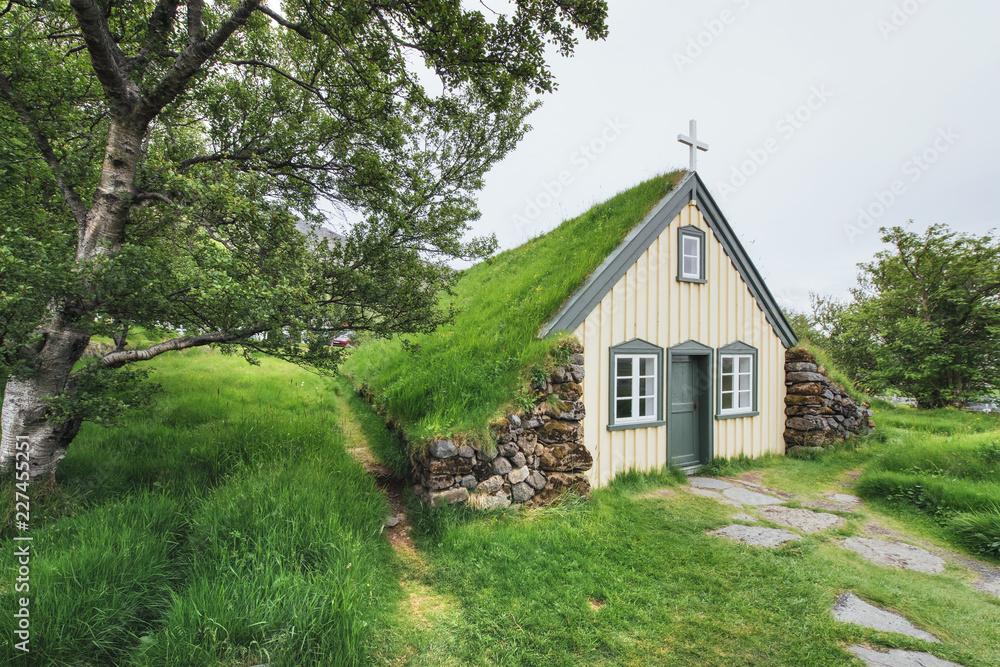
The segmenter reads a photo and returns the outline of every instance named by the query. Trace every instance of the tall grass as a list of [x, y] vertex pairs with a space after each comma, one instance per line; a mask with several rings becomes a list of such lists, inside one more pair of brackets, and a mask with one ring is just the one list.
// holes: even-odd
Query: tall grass
[[357, 386], [365, 386], [376, 395], [376, 406], [403, 425], [408, 436], [415, 441], [462, 432], [482, 432], [500, 407], [511, 404], [531, 369], [543, 365], [555, 341], [536, 338], [541, 327], [678, 180], [680, 173], [671, 173], [640, 184], [537, 238], [468, 269], [457, 286], [455, 296], [444, 298], [445, 305], [454, 305], [460, 312], [454, 323], [432, 334], [410, 337], [417, 349], [404, 347], [400, 340], [374, 342], [359, 348], [345, 364], [344, 371]]
[[[369, 638], [384, 616], [384, 607], [399, 594], [392, 572], [393, 551], [379, 535], [387, 508], [384, 497], [346, 452], [331, 398], [333, 382], [266, 358], [258, 367], [207, 350], [156, 359], [156, 378], [166, 389], [159, 404], [148, 413], [131, 415], [119, 429], [84, 428], [62, 463], [57, 487], [32, 486], [31, 653], [26, 658], [7, 644], [2, 655], [10, 664], [165, 665], [271, 664], [276, 665], [365, 665]], [[7, 573], [14, 567], [8, 517], [0, 564]], [[4, 609], [14, 609], [15, 594], [6, 580], [0, 586]], [[13, 484], [6, 478], [0, 488], [4, 508], [12, 507]], [[10, 613], [0, 617], [0, 633], [13, 637]]]
[[858, 484], [858, 490], [864, 497], [915, 508], [928, 515], [950, 530], [954, 540], [972, 549], [994, 557], [1000, 557], [1000, 419], [994, 416], [968, 413], [957, 410], [914, 410], [905, 408], [879, 411], [876, 421], [887, 444], [872, 460]]

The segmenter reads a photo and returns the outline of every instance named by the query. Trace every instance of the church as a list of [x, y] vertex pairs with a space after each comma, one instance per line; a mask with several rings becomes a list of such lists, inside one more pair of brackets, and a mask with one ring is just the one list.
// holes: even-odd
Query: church
[[690, 146], [692, 167], [540, 330], [542, 338], [560, 331], [572, 332], [584, 348], [583, 402], [587, 413], [582, 425], [583, 443], [595, 461], [587, 475], [593, 487], [605, 486], [619, 470], [652, 470], [668, 464], [691, 470], [718, 457], [755, 456], [785, 451], [785, 352], [797, 343], [794, 332], [695, 168], [697, 152], [708, 148], [696, 139], [696, 126], [692, 120], [691, 136], [678, 138]]

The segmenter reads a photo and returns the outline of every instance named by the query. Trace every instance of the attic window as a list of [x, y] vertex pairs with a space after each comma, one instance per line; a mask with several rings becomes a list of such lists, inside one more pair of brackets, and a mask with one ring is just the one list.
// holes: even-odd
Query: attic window
[[678, 234], [678, 281], [705, 283], [705, 265], [705, 242], [706, 236], [705, 232], [695, 226], [679, 227]]
[[610, 361], [610, 399], [608, 429], [615, 430], [663, 425], [663, 399], [662, 395], [663, 349], [641, 340], [636, 339], [611, 348]]

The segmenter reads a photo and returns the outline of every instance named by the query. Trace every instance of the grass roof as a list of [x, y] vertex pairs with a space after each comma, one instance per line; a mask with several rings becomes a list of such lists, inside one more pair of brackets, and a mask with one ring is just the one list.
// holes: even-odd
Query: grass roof
[[398, 339], [371, 342], [358, 347], [342, 369], [357, 387], [366, 387], [374, 397], [377, 408], [402, 426], [411, 442], [418, 443], [437, 437], [451, 437], [459, 433], [484, 434], [489, 424], [501, 411], [526, 402], [526, 383], [533, 370], [544, 366], [550, 350], [557, 344], [559, 336], [538, 340], [539, 330], [680, 179], [684, 172], [674, 172], [651, 179], [619, 194], [553, 230], [467, 269], [458, 283], [453, 301], [460, 312], [453, 323], [432, 334], [408, 337], [420, 350], [416, 352], [406, 350]]

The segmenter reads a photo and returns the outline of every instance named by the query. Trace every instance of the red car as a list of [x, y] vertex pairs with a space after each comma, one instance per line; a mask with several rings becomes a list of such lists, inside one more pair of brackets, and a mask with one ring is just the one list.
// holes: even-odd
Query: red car
[[336, 337], [330, 341], [330, 346], [339, 347], [352, 347], [353, 337], [353, 331], [343, 331]]

